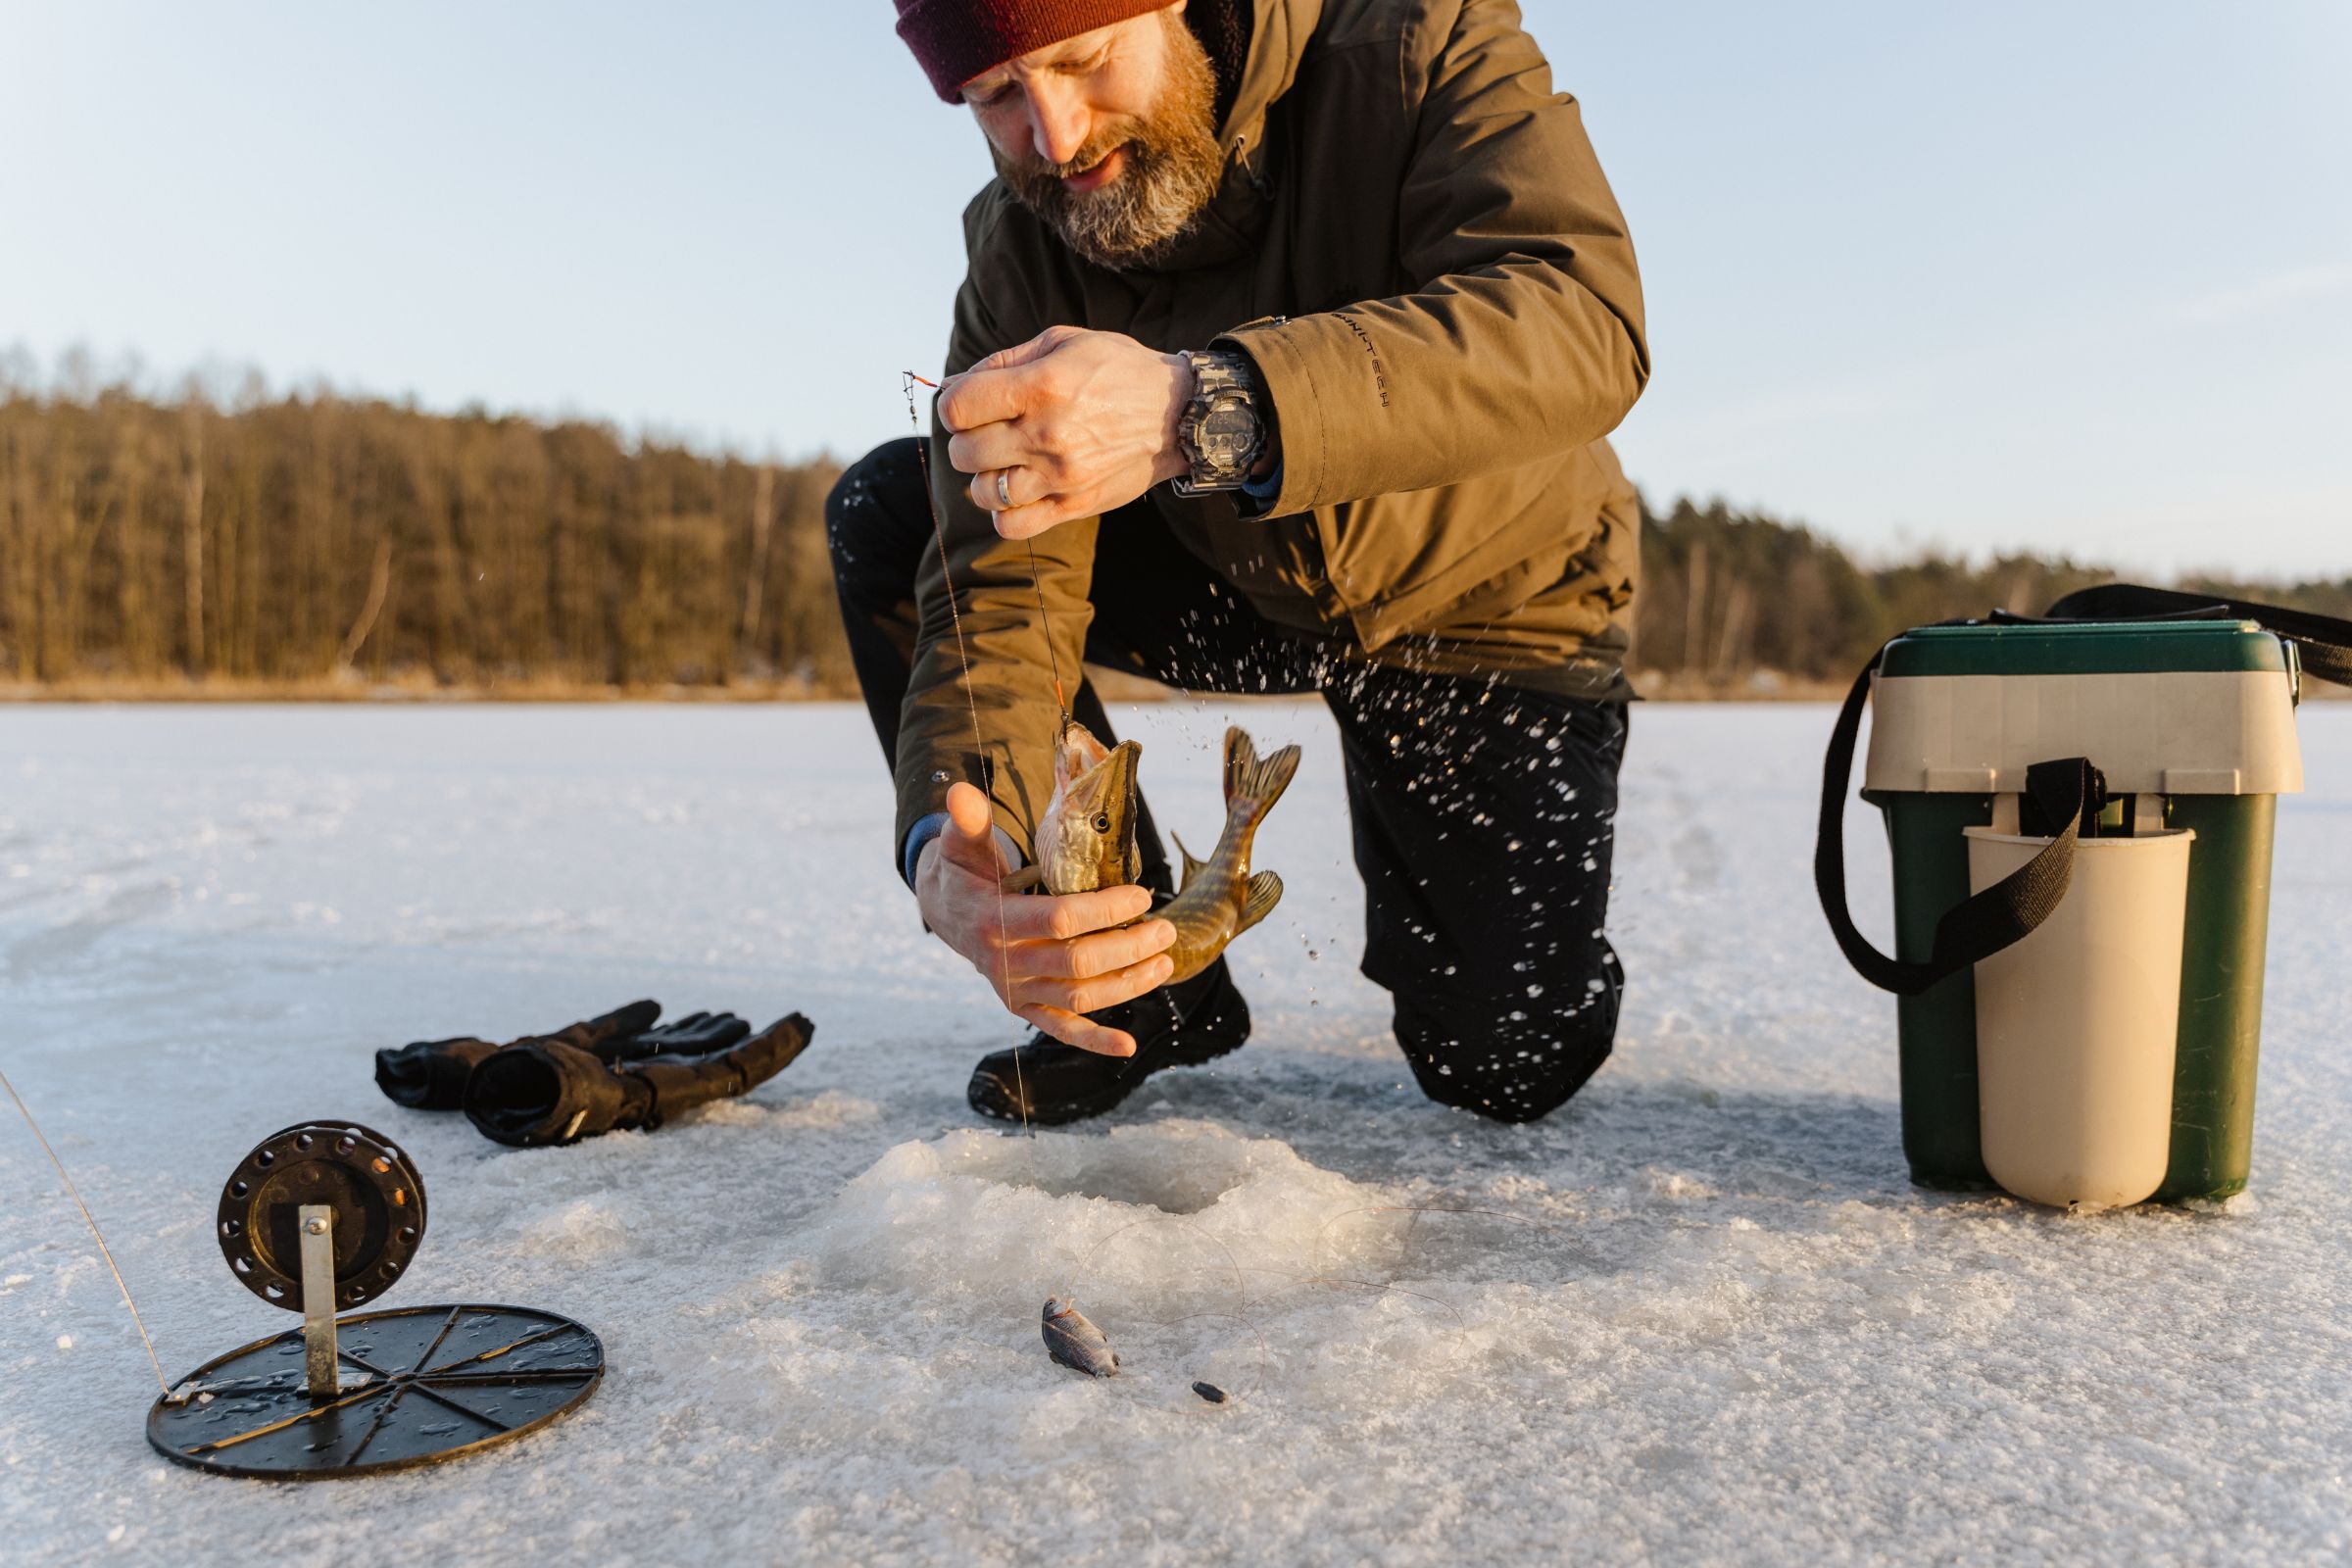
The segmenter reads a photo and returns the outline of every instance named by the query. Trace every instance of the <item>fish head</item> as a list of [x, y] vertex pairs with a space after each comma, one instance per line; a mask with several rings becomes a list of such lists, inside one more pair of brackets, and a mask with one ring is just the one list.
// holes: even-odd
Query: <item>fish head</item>
[[1112, 887], [1135, 882], [1142, 872], [1137, 843], [1137, 784], [1141, 747], [1135, 740], [1106, 748], [1076, 720], [1066, 720], [1054, 748], [1054, 785], [1038, 836], [1038, 854], [1048, 889], [1057, 894]]
[[1054, 784], [1057, 791], [1067, 786], [1071, 779], [1104, 760], [1109, 750], [1080, 721], [1065, 715], [1056, 733], [1054, 751]]
[[1074, 1309], [1074, 1301], [1056, 1296], [1049, 1298], [1044, 1306], [1043, 1320], [1049, 1322], [1065, 1315]]

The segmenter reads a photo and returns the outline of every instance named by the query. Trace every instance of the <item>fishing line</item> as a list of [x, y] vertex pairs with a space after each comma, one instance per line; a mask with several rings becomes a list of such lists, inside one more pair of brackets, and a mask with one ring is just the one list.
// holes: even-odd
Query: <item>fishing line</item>
[[[901, 382], [917, 445], [918, 464], [961, 669], [976, 751], [985, 779], [988, 767], [985, 738], [971, 682], [971, 664], [953, 580], [952, 565], [931, 482], [927, 437], [922, 428], [913, 389], [918, 385], [937, 391], [940, 384], [906, 369]], [[1263, 1383], [1271, 1363], [1271, 1349], [1262, 1327], [1244, 1307], [1251, 1304], [1244, 1267], [1226, 1242], [1182, 1216], [1160, 1215], [1132, 1221], [1097, 1240], [1079, 1262], [1078, 1273], [1086, 1276], [1102, 1247], [1127, 1231], [1149, 1224], [1174, 1223], [1194, 1232], [1221, 1250], [1233, 1277], [1236, 1304], [1144, 1322], [1152, 1327], [1170, 1327], [1207, 1315], [1235, 1320], [1245, 1325], [1259, 1348], [1254, 1379], [1241, 1395], [1254, 1394]], [[1467, 1330], [1460, 1310], [1442, 1298], [1390, 1284], [1342, 1276], [1298, 1275], [1281, 1269], [1260, 1269], [1298, 1284], [1395, 1293], [1432, 1301], [1454, 1317], [1457, 1335]], [[1067, 724], [1071, 716], [1031, 539], [1025, 542], [1032, 583], [1061, 719]], [[1042, 1188], [1034, 1145], [1036, 1134], [1030, 1121], [1020, 1049], [1016, 1045], [1013, 1059], [1024, 1140], [1030, 1145], [1026, 1157], [1032, 1185]], [[1005, 893], [1000, 882], [997, 892], [1002, 984], [1007, 997], [1011, 994]], [[1354, 1213], [1390, 1210], [1376, 1205], [1336, 1214], [1318, 1234], [1314, 1254], [1318, 1258], [1331, 1226]], [[1491, 1212], [1466, 1209], [1428, 1209], [1432, 1212]]]
[[[971, 665], [961, 624], [944, 533], [932, 489], [927, 438], [922, 430], [913, 391], [917, 384], [937, 390], [939, 384], [910, 371], [903, 371], [903, 391], [907, 401], [910, 424], [917, 441], [918, 463], [924, 483], [925, 501], [942, 568], [942, 576], [962, 671], [976, 749], [986, 769], [986, 746], [971, 681]], [[1059, 667], [1032, 540], [1024, 541], [1040, 621], [1048, 654], [1060, 719], [1065, 729], [1071, 716]], [[1021, 1049], [1017, 1044], [1012, 1053], [1019, 1106], [1031, 1186], [1043, 1190], [1034, 1145], [1036, 1135], [1029, 1116]], [[1011, 994], [1005, 893], [1001, 882], [997, 890], [1003, 985], [1007, 1000]], [[1238, 1317], [1248, 1325], [1260, 1349], [1257, 1377], [1251, 1392], [1263, 1381], [1269, 1355], [1262, 1330], [1243, 1312], [1217, 1314]], [[1228, 1265], [1234, 1269], [1237, 1297], [1246, 1290], [1238, 1261], [1220, 1240], [1208, 1238], [1226, 1252]]]
[[1104, 1247], [1127, 1232], [1149, 1225], [1178, 1225], [1194, 1233], [1222, 1252], [1233, 1279], [1236, 1306], [1204, 1309], [1168, 1318], [1139, 1320], [1149, 1327], [1169, 1327], [1205, 1316], [1231, 1318], [1245, 1325], [1258, 1345], [1258, 1359], [1254, 1378], [1249, 1388], [1233, 1394], [1234, 1398], [1253, 1394], [1263, 1385], [1271, 1359], [1270, 1346], [1260, 1324], [1241, 1307], [1250, 1304], [1244, 1268], [1228, 1243], [1186, 1216], [1160, 1213], [1145, 1216], [1122, 1225], [1094, 1241], [1080, 1260], [1077, 1271], [1081, 1278], [1093, 1272], [1096, 1257]]
[[[933, 495], [927, 438], [921, 428], [913, 389], [917, 383], [937, 391], [940, 385], [909, 370], [903, 372], [903, 390], [917, 442], [917, 454], [927, 510], [942, 566], [943, 584], [953, 625], [974, 737], [976, 758], [985, 785], [991, 773], [971, 677], [971, 666], [962, 628], [943, 528]], [[1004, 890], [1000, 877], [997, 890], [1001, 981], [1008, 1009], [1012, 991], [1009, 970], [1009, 943]], [[1024, 1140], [1034, 1141], [1035, 1133], [1030, 1124], [1020, 1048], [1017, 1044], [1012, 1054]], [[1031, 553], [1032, 578], [1036, 586], [1033, 547]], [[1060, 693], [1057, 665], [1055, 678], [1057, 701]], [[1046, 638], [1050, 656], [1052, 645], [1050, 630]], [[1034, 1180], [1034, 1152], [1030, 1156]], [[1042, 611], [1042, 586], [1038, 591]]]
[[1042, 631], [1045, 637], [1057, 704], [1065, 730], [1072, 716], [1064, 692], [1047, 608], [1042, 589], [1042, 580], [1037, 566], [1033, 537], [1024, 541], [1028, 554], [1030, 571]]
[[[1217, 1404], [1248, 1397], [1263, 1387], [1271, 1361], [1270, 1348], [1262, 1331], [1252, 1319], [1236, 1309], [1208, 1308], [1171, 1318], [1143, 1320], [1148, 1326], [1169, 1328], [1202, 1317], [1217, 1317], [1238, 1321], [1248, 1328], [1257, 1344], [1257, 1358], [1252, 1380], [1247, 1388], [1236, 1390], [1213, 1384], [1208, 1385], [1226, 1396], [1226, 1399], [1208, 1400], [1200, 1394], [1200, 1383], [1193, 1383], [1187, 1392], [1195, 1396], [1177, 1407], [1198, 1411], [1203, 1403]], [[1150, 1399], [1132, 1390], [1137, 1386], [1133, 1381], [1122, 1379], [1127, 1388], [1119, 1391], [1135, 1402], [1165, 1409], [1173, 1407], [1166, 1402]], [[1184, 1373], [1176, 1373], [1179, 1379], [1184, 1380]]]
[[25, 1103], [4, 1072], [0, 1070], [0, 1087], [5, 1089], [56, 1170], [62, 1183], [79, 1211], [113, 1276], [136, 1328], [164, 1395], [169, 1397], [172, 1392], [171, 1385], [163, 1373], [150, 1337], [122, 1273], [92, 1214]]

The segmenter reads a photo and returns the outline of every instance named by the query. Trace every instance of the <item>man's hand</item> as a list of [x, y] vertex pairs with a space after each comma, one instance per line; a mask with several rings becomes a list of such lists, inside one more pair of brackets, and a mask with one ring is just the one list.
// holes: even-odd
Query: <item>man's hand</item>
[[1121, 334], [1054, 325], [1028, 342], [997, 353], [944, 383], [936, 409], [951, 437], [947, 454], [956, 469], [975, 475], [969, 487], [974, 503], [993, 514], [998, 533], [1006, 538], [1026, 539], [1074, 518], [1098, 514], [1133, 501], [1152, 485], [1188, 472], [1177, 435], [1179, 417], [1193, 393], [1194, 373], [1185, 356], [1153, 351]]
[[1097, 1024], [1082, 1014], [1134, 999], [1167, 982], [1174, 965], [1162, 953], [1175, 941], [1175, 928], [1163, 918], [1112, 930], [1149, 912], [1151, 894], [1135, 885], [1058, 897], [1006, 894], [1001, 885], [1007, 871], [995, 841], [987, 797], [972, 785], [957, 783], [948, 794], [949, 823], [919, 855], [914, 887], [923, 917], [937, 936], [971, 962], [996, 990], [1008, 1010], [1058, 1041], [1104, 1055], [1131, 1056], [1138, 1048], [1132, 1035]]

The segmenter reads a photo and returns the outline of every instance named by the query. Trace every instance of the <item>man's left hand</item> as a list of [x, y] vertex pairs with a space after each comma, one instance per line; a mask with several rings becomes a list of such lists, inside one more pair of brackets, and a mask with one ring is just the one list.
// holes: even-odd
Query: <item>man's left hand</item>
[[1016, 347], [1000, 351], [943, 384], [936, 412], [951, 436], [947, 456], [956, 469], [971, 474], [970, 498], [992, 516], [1000, 536], [1028, 539], [1071, 519], [1102, 514], [1137, 499], [1152, 485], [1189, 471], [1177, 436], [1178, 419], [1193, 393], [1194, 373], [1185, 356], [1154, 352], [1126, 335], [1056, 325]]

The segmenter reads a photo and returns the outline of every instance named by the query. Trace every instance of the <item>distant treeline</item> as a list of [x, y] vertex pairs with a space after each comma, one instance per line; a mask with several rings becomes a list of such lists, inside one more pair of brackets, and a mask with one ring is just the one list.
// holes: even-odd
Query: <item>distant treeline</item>
[[629, 443], [606, 426], [477, 414], [431, 415], [378, 401], [291, 397], [226, 412], [194, 398], [172, 407], [111, 390], [82, 401], [10, 395], [0, 402], [0, 677], [25, 681], [218, 679], [242, 685], [399, 679], [471, 687], [639, 687], [755, 682], [826, 689], [848, 674], [826, 557], [820, 508], [834, 471], [824, 465], [759, 465], [653, 442]]
[[[1679, 499], [1664, 515], [1643, 508], [1642, 579], [1637, 594], [1637, 658], [1652, 693], [1756, 687], [1778, 680], [1806, 684], [1849, 682], [1883, 641], [1906, 628], [1998, 610], [2037, 615], [2069, 591], [2117, 579], [2115, 570], [2066, 560], [2004, 554], [1982, 565], [1933, 552], [1890, 565], [1866, 567], [1813, 531], [1763, 515]], [[2352, 577], [2288, 584], [2193, 575], [2165, 585], [2352, 617]]]
[[[74, 689], [303, 691], [387, 683], [491, 691], [695, 689], [842, 694], [851, 686], [823, 540], [822, 500], [837, 470], [828, 463], [761, 464], [621, 435], [604, 425], [466, 413], [446, 415], [333, 395], [248, 399], [228, 410], [195, 394], [172, 403], [116, 388], [59, 395], [0, 386], [0, 681]], [[2110, 573], [2077, 563], [2009, 556], [1981, 566], [1938, 557], [1869, 568], [1809, 529], [1686, 500], [1646, 517], [1636, 649], [1646, 686], [1663, 694], [1842, 682], [1883, 639], [1903, 627], [1999, 607], [2029, 612]], [[2328, 584], [2204, 585], [2352, 615], [2351, 578]]]

